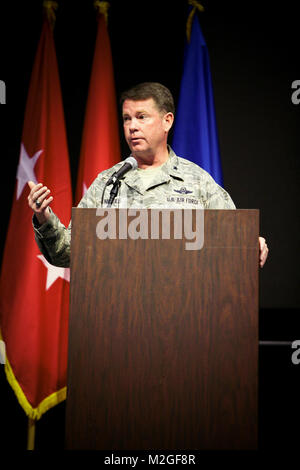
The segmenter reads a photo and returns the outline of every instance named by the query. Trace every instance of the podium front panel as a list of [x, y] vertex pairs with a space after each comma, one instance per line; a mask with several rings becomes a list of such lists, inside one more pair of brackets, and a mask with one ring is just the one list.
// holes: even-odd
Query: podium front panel
[[[203, 246], [199, 249], [187, 249], [182, 210], [182, 238], [174, 234], [175, 215], [170, 217], [170, 238], [164, 240], [160, 229], [158, 240], [150, 227], [151, 211], [144, 209], [141, 221], [149, 220], [148, 233], [137, 224], [137, 216], [128, 213], [125, 209], [107, 209], [102, 217], [96, 209], [76, 209], [72, 213], [72, 230], [68, 378], [66, 418], [66, 448], [71, 449], [138, 450], [253, 449], [257, 447], [258, 391], [258, 332], [259, 210], [212, 210], [202, 211]], [[196, 211], [192, 211], [193, 227], [197, 226]], [[103, 239], [106, 228], [110, 238]]]

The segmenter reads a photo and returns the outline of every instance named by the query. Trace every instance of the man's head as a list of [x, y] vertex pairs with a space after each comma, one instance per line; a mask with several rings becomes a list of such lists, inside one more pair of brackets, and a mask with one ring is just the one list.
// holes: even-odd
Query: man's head
[[156, 82], [146, 82], [139, 84], [122, 93], [120, 101], [122, 107], [125, 100], [129, 100], [138, 101], [146, 100], [152, 98], [158, 110], [159, 111], [165, 113], [172, 113], [174, 116], [175, 109], [173, 97], [171, 93], [168, 88], [161, 84]]
[[123, 93], [121, 98], [124, 132], [126, 140], [134, 156], [139, 159], [144, 160], [156, 159], [158, 155], [166, 154], [168, 133], [173, 124], [174, 116], [174, 103], [173, 98], [169, 90], [159, 83], [147, 82], [138, 85]]

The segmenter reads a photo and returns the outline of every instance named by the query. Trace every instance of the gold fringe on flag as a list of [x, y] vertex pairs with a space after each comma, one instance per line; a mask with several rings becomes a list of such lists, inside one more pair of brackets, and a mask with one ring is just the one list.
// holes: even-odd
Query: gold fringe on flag
[[204, 7], [201, 5], [199, 1], [193, 0], [188, 0], [188, 4], [192, 6], [193, 6], [193, 8], [190, 13], [187, 20], [186, 31], [187, 39], [189, 43], [190, 40], [192, 25], [193, 18], [196, 11], [197, 10], [201, 12], [202, 12], [204, 11]]
[[96, 10], [97, 10], [99, 14], [103, 14], [105, 18], [106, 24], [108, 23], [108, 10], [110, 6], [109, 2], [105, 1], [95, 0], [94, 2], [94, 6]]
[[43, 414], [51, 408], [57, 405], [66, 399], [67, 390], [66, 386], [48, 396], [35, 408], [29, 403], [23, 391], [15, 377], [12, 368], [6, 356], [5, 371], [7, 379], [15, 394], [19, 403], [29, 418], [35, 420], [39, 420]]
[[43, 3], [44, 10], [50, 25], [53, 30], [56, 18], [55, 11], [58, 7], [58, 3], [56, 1], [48, 0], [44, 0]]
[[[15, 394], [18, 401], [21, 406], [29, 419], [34, 420], [39, 420], [44, 413], [51, 408], [66, 400], [67, 390], [66, 386], [48, 396], [39, 404], [37, 408], [33, 408], [31, 404], [28, 401], [14, 374], [11, 365], [6, 355], [5, 360], [5, 371], [6, 377]], [[0, 328], [0, 340], [4, 341], [3, 340]]]

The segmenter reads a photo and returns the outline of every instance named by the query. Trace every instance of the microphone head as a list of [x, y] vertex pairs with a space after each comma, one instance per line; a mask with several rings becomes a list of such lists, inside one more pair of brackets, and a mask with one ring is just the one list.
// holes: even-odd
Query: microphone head
[[125, 164], [125, 162], [129, 163], [132, 167], [132, 169], [136, 169], [138, 166], [137, 160], [132, 156], [130, 156], [126, 158], [124, 162]]

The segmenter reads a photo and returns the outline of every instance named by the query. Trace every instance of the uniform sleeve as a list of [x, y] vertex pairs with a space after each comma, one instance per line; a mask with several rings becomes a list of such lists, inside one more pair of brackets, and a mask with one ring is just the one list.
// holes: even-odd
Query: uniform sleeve
[[226, 191], [214, 181], [210, 176], [207, 182], [206, 192], [206, 198], [205, 209], [236, 209], [235, 205], [227, 191]]
[[62, 223], [52, 210], [49, 219], [46, 223], [39, 225], [35, 216], [33, 216], [33, 224], [35, 239], [40, 250], [49, 263], [59, 267], [70, 267], [70, 255], [71, 233], [71, 221], [67, 229]]
[[[33, 227], [37, 244], [41, 252], [50, 264], [60, 267], [70, 267], [71, 241], [71, 221], [67, 228], [63, 225], [56, 214], [50, 209], [51, 213], [47, 222], [41, 225], [40, 226], [35, 216], [33, 216]], [[86, 208], [91, 207], [93, 208], [98, 206], [99, 202], [97, 199], [97, 189], [102, 185], [98, 183], [102, 181], [99, 174], [98, 177], [90, 187], [83, 197], [78, 205], [78, 207]]]

